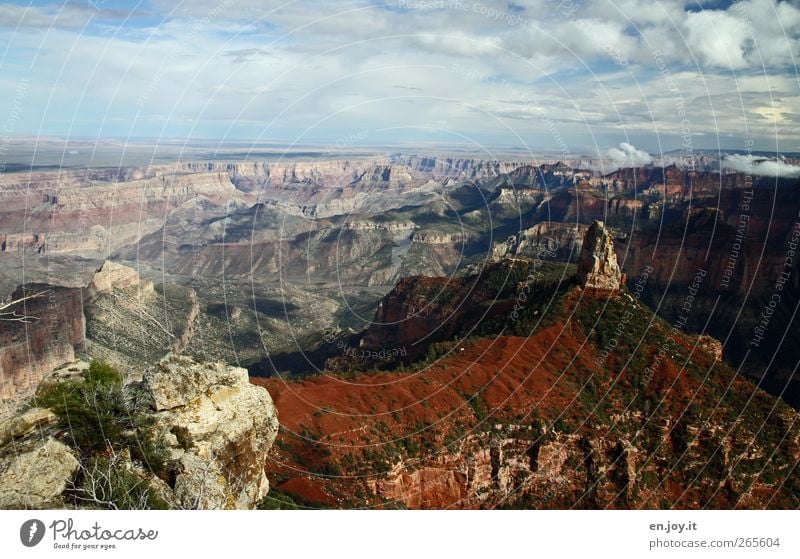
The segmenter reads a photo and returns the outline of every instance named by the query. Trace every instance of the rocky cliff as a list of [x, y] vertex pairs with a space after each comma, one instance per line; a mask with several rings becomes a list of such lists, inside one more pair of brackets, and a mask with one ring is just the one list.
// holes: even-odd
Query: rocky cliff
[[[172, 273], [183, 273], [191, 265], [199, 272], [228, 270], [234, 275], [266, 272], [283, 248], [302, 250], [304, 237], [294, 238], [298, 234], [309, 233], [309, 219], [324, 226], [323, 219], [336, 218], [342, 227], [355, 215], [360, 222], [375, 215], [377, 224], [386, 211], [425, 207], [434, 203], [443, 203], [443, 189], [470, 181], [489, 180], [518, 167], [519, 163], [450, 158], [388, 157], [367, 157], [351, 159], [322, 158], [313, 160], [189, 162], [129, 169], [23, 173], [0, 176], [0, 198], [4, 203], [0, 213], [0, 258], [9, 261], [24, 252], [28, 258], [25, 265], [29, 272], [45, 274], [52, 258], [58, 255], [104, 259], [111, 255], [146, 259], [150, 265], [164, 266]], [[357, 280], [368, 285], [393, 283], [400, 274], [419, 273], [425, 270], [399, 269], [395, 259], [379, 260]], [[249, 216], [257, 216], [248, 228], [249, 237], [237, 240], [236, 224]], [[263, 252], [254, 270], [244, 270], [244, 256]], [[440, 256], [434, 248], [421, 258], [434, 263]], [[323, 232], [319, 245], [328, 245], [327, 238], [335, 236], [336, 230]], [[221, 256], [222, 243], [229, 245], [229, 257]], [[389, 245], [375, 247], [375, 255], [395, 241], [389, 238]], [[258, 209], [262, 208], [268, 219], [258, 219]], [[294, 261], [296, 256], [290, 253], [285, 261]], [[398, 222], [407, 221], [407, 216], [400, 216]], [[225, 227], [230, 216], [232, 229]], [[442, 267], [430, 271], [440, 273]]]
[[268, 453], [278, 432], [278, 418], [268, 391], [249, 384], [247, 370], [218, 363], [199, 363], [187, 357], [167, 356], [155, 369], [145, 373], [142, 388], [146, 399], [151, 402], [156, 433], [163, 435], [173, 466], [170, 482], [176, 504], [182, 508], [203, 509], [252, 509], [268, 493], [269, 485], [264, 469]]
[[171, 284], [159, 284], [157, 289], [152, 282], [139, 280], [136, 274], [136, 281], [128, 284], [125, 280], [113, 289], [97, 293], [87, 301], [84, 311], [86, 318], [87, 350], [92, 356], [111, 363], [125, 373], [136, 374], [146, 365], [154, 364], [169, 352], [182, 353], [191, 340], [199, 310], [196, 292], [192, 288]]
[[[658, 223], [644, 224], [618, 245], [618, 256], [632, 284], [646, 269], [648, 289], [643, 293], [643, 301], [658, 308], [661, 316], [693, 332], [705, 331], [726, 341], [722, 356], [751, 378], [761, 380], [761, 385], [800, 408], [800, 378], [794, 370], [800, 355], [795, 317], [792, 311], [800, 301], [800, 276], [794, 255], [800, 235], [800, 218], [796, 201], [797, 185], [773, 180], [769, 187], [733, 188], [716, 191], [712, 197], [678, 202], [668, 205]], [[765, 312], [772, 314], [766, 334], [756, 339], [756, 329], [763, 326]], [[690, 312], [681, 311], [690, 295], [692, 299]], [[771, 297], [774, 306], [778, 296], [781, 300], [776, 312], [769, 308]]]
[[268, 392], [249, 383], [246, 370], [217, 363], [200, 363], [188, 358], [170, 355], [144, 374], [144, 381], [123, 385], [119, 374], [105, 364], [77, 362], [54, 372], [39, 388], [34, 403], [41, 407], [30, 407], [0, 423], [0, 508], [115, 508], [253, 509], [270, 490], [264, 467], [279, 427], [276, 411]]
[[723, 173], [706, 169], [678, 166], [673, 164], [664, 167], [652, 166], [645, 166], [633, 168], [623, 168], [605, 175], [598, 181], [611, 191], [640, 192], [652, 191], [660, 193], [670, 200], [679, 200], [687, 198], [691, 195], [714, 196], [726, 190], [748, 189], [753, 187], [761, 189], [771, 189], [776, 182], [790, 183], [788, 181], [776, 180], [770, 177], [754, 176], [743, 173]]
[[27, 296], [33, 297], [22, 301], [10, 309], [26, 319], [22, 321], [10, 320], [0, 321], [0, 400], [17, 401], [31, 396], [44, 375], [63, 363], [74, 360], [74, 347], [84, 343], [86, 327], [81, 289], [37, 284], [29, 284], [21, 287], [11, 296], [12, 300], [22, 299]]
[[[106, 260], [91, 276], [90, 281], [81, 288], [34, 284], [21, 285], [12, 296], [12, 300], [31, 298], [21, 301], [10, 309], [25, 320], [0, 320], [0, 399], [10, 407], [16, 402], [30, 397], [44, 376], [64, 363], [74, 361], [76, 348], [112, 362], [126, 372], [135, 372], [144, 364], [152, 364], [170, 351], [181, 351], [191, 338], [191, 326], [198, 313], [197, 302], [192, 290], [175, 286], [161, 287], [161, 294], [166, 288], [171, 296], [160, 298], [152, 282], [141, 280], [135, 269]], [[164, 314], [168, 312], [171, 320], [164, 322]]]
[[5, 201], [0, 214], [0, 259], [4, 256], [2, 252], [29, 250], [41, 254], [71, 253], [86, 256], [107, 255], [121, 247], [137, 241], [141, 236], [156, 230], [162, 225], [166, 215], [186, 202], [201, 199], [224, 212], [226, 204], [244, 204], [242, 193], [235, 188], [227, 175], [218, 173], [164, 175], [118, 182], [81, 184], [81, 179], [75, 179], [78, 184], [74, 185], [67, 180], [32, 180], [22, 187], [14, 179], [16, 175], [0, 183], [0, 197]]
[[514, 311], [513, 293], [519, 282], [526, 280], [504, 263], [488, 266], [479, 275], [450, 278], [419, 276], [404, 278], [381, 300], [370, 324], [359, 336], [357, 347], [329, 360], [326, 366], [337, 370], [360, 369], [377, 365], [385, 366], [410, 361], [426, 355], [432, 345], [481, 332], [507, 317]]
[[493, 258], [499, 260], [521, 256], [531, 258], [543, 257], [556, 258], [565, 261], [575, 261], [579, 257], [584, 235], [589, 226], [584, 224], [573, 224], [553, 222], [548, 222], [539, 223], [516, 234], [508, 237], [505, 241], [498, 242], [493, 247], [492, 254]]

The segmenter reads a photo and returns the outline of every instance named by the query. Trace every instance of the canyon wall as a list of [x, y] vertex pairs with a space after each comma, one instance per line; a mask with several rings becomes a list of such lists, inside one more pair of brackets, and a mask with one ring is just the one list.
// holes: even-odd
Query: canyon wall
[[85, 339], [85, 322], [81, 289], [29, 284], [18, 289], [12, 296], [14, 300], [27, 295], [40, 294], [10, 308], [21, 316], [28, 317], [27, 322], [0, 320], [0, 400], [24, 400], [32, 395], [44, 375], [66, 362], [74, 360], [74, 347], [83, 343]]
[[31, 182], [24, 187], [7, 179], [0, 187], [0, 196], [4, 203], [0, 216], [0, 244], [2, 252], [28, 250], [41, 254], [108, 255], [121, 247], [132, 243], [162, 226], [167, 214], [187, 202], [201, 199], [216, 207], [223, 207], [227, 204], [244, 204], [242, 194], [234, 188], [227, 175], [218, 172], [188, 175], [166, 175], [123, 182], [74, 185], [51, 181]]

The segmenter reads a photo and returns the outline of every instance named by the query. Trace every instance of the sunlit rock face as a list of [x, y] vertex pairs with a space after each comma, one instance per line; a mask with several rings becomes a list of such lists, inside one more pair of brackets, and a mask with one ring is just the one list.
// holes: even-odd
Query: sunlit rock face
[[169, 446], [175, 474], [173, 490], [175, 499], [181, 508], [202, 509], [251, 509], [268, 493], [269, 485], [264, 469], [265, 462], [278, 430], [277, 412], [268, 391], [249, 383], [247, 370], [218, 363], [201, 363], [187, 357], [168, 355], [155, 369], [146, 373], [142, 387], [151, 403], [158, 427]]
[[580, 285], [584, 288], [610, 290], [619, 290], [622, 279], [622, 272], [617, 261], [613, 240], [609, 232], [605, 227], [602, 221], [595, 221], [586, 232], [582, 246], [577, 272]]

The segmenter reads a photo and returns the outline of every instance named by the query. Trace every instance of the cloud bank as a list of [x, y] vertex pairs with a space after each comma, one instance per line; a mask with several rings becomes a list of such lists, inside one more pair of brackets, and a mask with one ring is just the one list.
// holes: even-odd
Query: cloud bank
[[629, 143], [621, 142], [618, 148], [612, 148], [608, 150], [607, 154], [615, 167], [637, 167], [649, 164], [653, 162], [652, 156], [646, 151], [638, 149]]
[[800, 166], [790, 164], [780, 159], [769, 159], [747, 155], [736, 154], [726, 156], [721, 163], [722, 169], [732, 170], [758, 176], [762, 176], [786, 178], [795, 178], [800, 177]]

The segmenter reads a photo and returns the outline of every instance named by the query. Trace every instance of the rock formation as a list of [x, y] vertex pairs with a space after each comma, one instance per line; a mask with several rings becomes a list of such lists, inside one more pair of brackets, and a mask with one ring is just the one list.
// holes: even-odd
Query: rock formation
[[101, 267], [95, 274], [90, 286], [96, 294], [103, 293], [109, 293], [116, 289], [122, 289], [140, 284], [140, 278], [135, 269], [109, 260], [106, 260]]
[[[203, 199], [209, 203], [209, 213], [213, 213], [212, 208], [220, 208], [223, 214], [227, 205], [242, 204], [242, 193], [237, 190], [225, 173], [172, 174], [120, 182], [99, 183], [75, 177], [75, 184], [70, 184], [71, 177], [53, 173], [20, 184], [17, 174], [0, 179], [0, 198], [4, 203], [0, 213], [2, 228], [4, 252], [35, 250], [37, 254], [51, 254], [66, 253], [91, 257], [104, 256], [127, 244], [134, 243], [144, 235], [156, 230], [163, 224], [165, 215], [189, 201]], [[23, 230], [31, 233], [22, 236]]]
[[[559, 290], [557, 281], [572, 269], [561, 264], [507, 260], [484, 269], [479, 276], [460, 278], [406, 278], [384, 299], [371, 326], [350, 346], [358, 349], [328, 362], [353, 373], [366, 356], [374, 356], [366, 368], [370, 371], [342, 389], [334, 376], [324, 375], [296, 383], [278, 379], [258, 379], [273, 394], [286, 429], [271, 467], [283, 482], [276, 489], [320, 506], [405, 506], [411, 508], [489, 508], [497, 506], [555, 508], [631, 507], [639, 503], [667, 502], [682, 507], [698, 506], [713, 498], [714, 506], [767, 507], [756, 493], [769, 487], [752, 485], [751, 468], [776, 467], [775, 479], [783, 480], [798, 455], [795, 441], [781, 446], [781, 460], [772, 463], [762, 452], [767, 439], [752, 444], [719, 428], [740, 413], [738, 400], [732, 397], [707, 425], [698, 405], [686, 407], [684, 395], [703, 387], [698, 401], [719, 400], [718, 390], [731, 380], [744, 395], [755, 391], [722, 363], [715, 363], [715, 386], [703, 386], [704, 373], [719, 356], [721, 347], [711, 339], [677, 335], [671, 358], [653, 358], [670, 327], [662, 322], [646, 328], [651, 312], [629, 295], [606, 299], [583, 297], [568, 284]], [[781, 420], [768, 423], [774, 433], [782, 433], [797, 414], [759, 390], [760, 419], [778, 404]], [[626, 365], [608, 351], [604, 337], [617, 328], [622, 314], [629, 313], [629, 327], [614, 340], [635, 365]], [[403, 373], [379, 372], [397, 346], [408, 346], [408, 359], [425, 356], [425, 362], [404, 363]], [[610, 404], [598, 413], [598, 397], [607, 398], [604, 387], [612, 387], [618, 401], [630, 402], [631, 390], [644, 395], [634, 411]], [[698, 469], [727, 468], [741, 458], [739, 465], [688, 490]], [[794, 506], [790, 490], [776, 492], [776, 506]], [[342, 479], [350, 475], [363, 477], [366, 486], [355, 488]], [[666, 408], [653, 415], [655, 398], [666, 394]], [[729, 475], [732, 489], [717, 493], [720, 480]], [[670, 487], [688, 488], [678, 503]], [[758, 419], [743, 428], [756, 433], [763, 423]], [[342, 473], [342, 478], [324, 479], [315, 473]], [[363, 455], [353, 444], [371, 444]], [[470, 331], [459, 332], [452, 325], [469, 325]], [[290, 434], [307, 432], [314, 437], [301, 439]], [[722, 456], [712, 454], [717, 447], [725, 450]], [[482, 316], [467, 314], [477, 308]], [[297, 474], [301, 467], [311, 475]]]
[[6, 419], [0, 422], [0, 446], [5, 444], [14, 439], [22, 437], [31, 434], [37, 429], [55, 423], [58, 418], [50, 410], [39, 408], [31, 408], [17, 415]]
[[265, 389], [250, 384], [246, 370], [217, 363], [199, 363], [187, 357], [169, 355], [161, 361], [156, 369], [145, 374], [142, 386], [145, 396], [151, 400], [158, 431], [163, 434], [169, 447], [175, 476], [172, 488], [177, 504], [183, 508], [224, 509], [228, 508], [245, 509], [253, 508], [268, 492], [269, 485], [264, 469], [266, 458], [278, 431], [278, 419], [271, 397]]
[[615, 291], [619, 289], [623, 278], [617, 259], [612, 238], [602, 221], [595, 221], [586, 232], [582, 245], [577, 271], [578, 281], [583, 288]]
[[[168, 355], [139, 382], [128, 384], [122, 389], [128, 401], [135, 402], [138, 425], [148, 425], [147, 437], [164, 453], [163, 466], [154, 471], [134, 452], [144, 439], [116, 439], [96, 454], [88, 448], [71, 448], [76, 443], [69, 436], [70, 420], [45, 408], [31, 408], [0, 422], [0, 508], [53, 508], [86, 502], [101, 504], [112, 497], [107, 493], [100, 502], [85, 498], [87, 476], [94, 475], [97, 456], [135, 480], [137, 484], [155, 491], [168, 507], [189, 509], [253, 509], [268, 492], [269, 485], [265, 472], [267, 456], [278, 431], [277, 413], [267, 389], [250, 384], [246, 370], [217, 363], [200, 363], [185, 357]], [[62, 383], [80, 387], [89, 366], [86, 362], [75, 362], [47, 377], [48, 387], [52, 389]], [[129, 419], [133, 408], [122, 411]], [[95, 392], [95, 397], [104, 398], [103, 393]]]
[[16, 305], [12, 310], [29, 318], [27, 323], [12, 321], [0, 321], [0, 400], [18, 400], [30, 397], [42, 378], [61, 365], [75, 360], [75, 349], [83, 347], [87, 338], [87, 324], [84, 311], [95, 301], [121, 290], [135, 291], [136, 295], [152, 293], [153, 287], [151, 282], [142, 283], [137, 272], [132, 268], [106, 260], [83, 288], [58, 286], [43, 284], [27, 284], [18, 288], [12, 296], [13, 301], [27, 295], [38, 295]]
[[493, 246], [492, 255], [493, 259], [498, 260], [510, 257], [525, 257], [543, 260], [560, 259], [558, 260], [572, 261], [576, 260], [580, 252], [582, 241], [588, 226], [581, 224], [571, 224], [552, 222], [542, 222], [509, 237], [504, 241], [498, 242]]
[[[533, 432], [526, 426], [499, 424], [493, 432], [467, 436], [462, 443], [425, 465], [397, 463], [387, 474], [369, 482], [370, 489], [388, 502], [398, 502], [412, 509], [437, 509], [452, 506], [459, 508], [489, 508], [503, 505], [507, 501], [523, 502], [528, 499], [539, 504], [539, 508], [566, 508], [577, 504], [581, 508], [593, 508], [599, 495], [604, 503], [618, 499], [622, 503], [632, 494], [636, 473], [635, 450], [613, 437], [593, 439], [576, 434], [552, 433], [547, 435]], [[594, 462], [595, 472], [586, 470], [577, 475], [573, 465], [583, 464], [589, 456]], [[584, 487], [592, 487], [591, 491], [584, 493]]]
[[79, 466], [75, 453], [62, 443], [48, 436], [43, 438], [36, 437], [24, 439], [18, 443], [13, 443], [0, 447], [0, 509], [47, 508], [59, 506], [61, 497]]
[[[268, 470], [282, 481], [275, 489], [319, 507], [496, 508], [796, 508], [800, 501], [793, 469], [800, 455], [799, 413], [742, 378], [719, 358], [720, 344], [676, 331], [632, 296], [586, 297], [569, 284], [558, 290], [542, 279], [515, 285], [488, 307], [481, 306], [489, 286], [496, 288], [508, 270], [516, 270], [516, 278], [535, 278], [537, 264], [505, 261], [506, 268], [490, 268], [479, 277], [463, 278], [472, 290], [460, 304], [456, 296], [466, 291], [457, 284], [449, 292], [446, 278], [406, 278], [386, 299], [374, 322], [361, 339], [365, 345], [357, 350], [369, 355], [389, 354], [397, 343], [432, 348], [423, 361], [404, 363], [403, 371], [377, 371], [381, 359], [373, 359], [366, 374], [356, 373], [359, 355], [344, 366], [355, 375], [345, 383], [329, 373], [294, 381], [283, 378], [253, 379], [273, 394], [284, 427]], [[488, 312], [483, 322], [452, 311], [456, 306]], [[448, 328], [451, 321], [476, 327], [463, 334]], [[613, 331], [615, 351], [609, 351], [608, 335]], [[629, 327], [617, 331], [624, 314]], [[670, 350], [660, 357], [657, 351], [668, 343]]]

